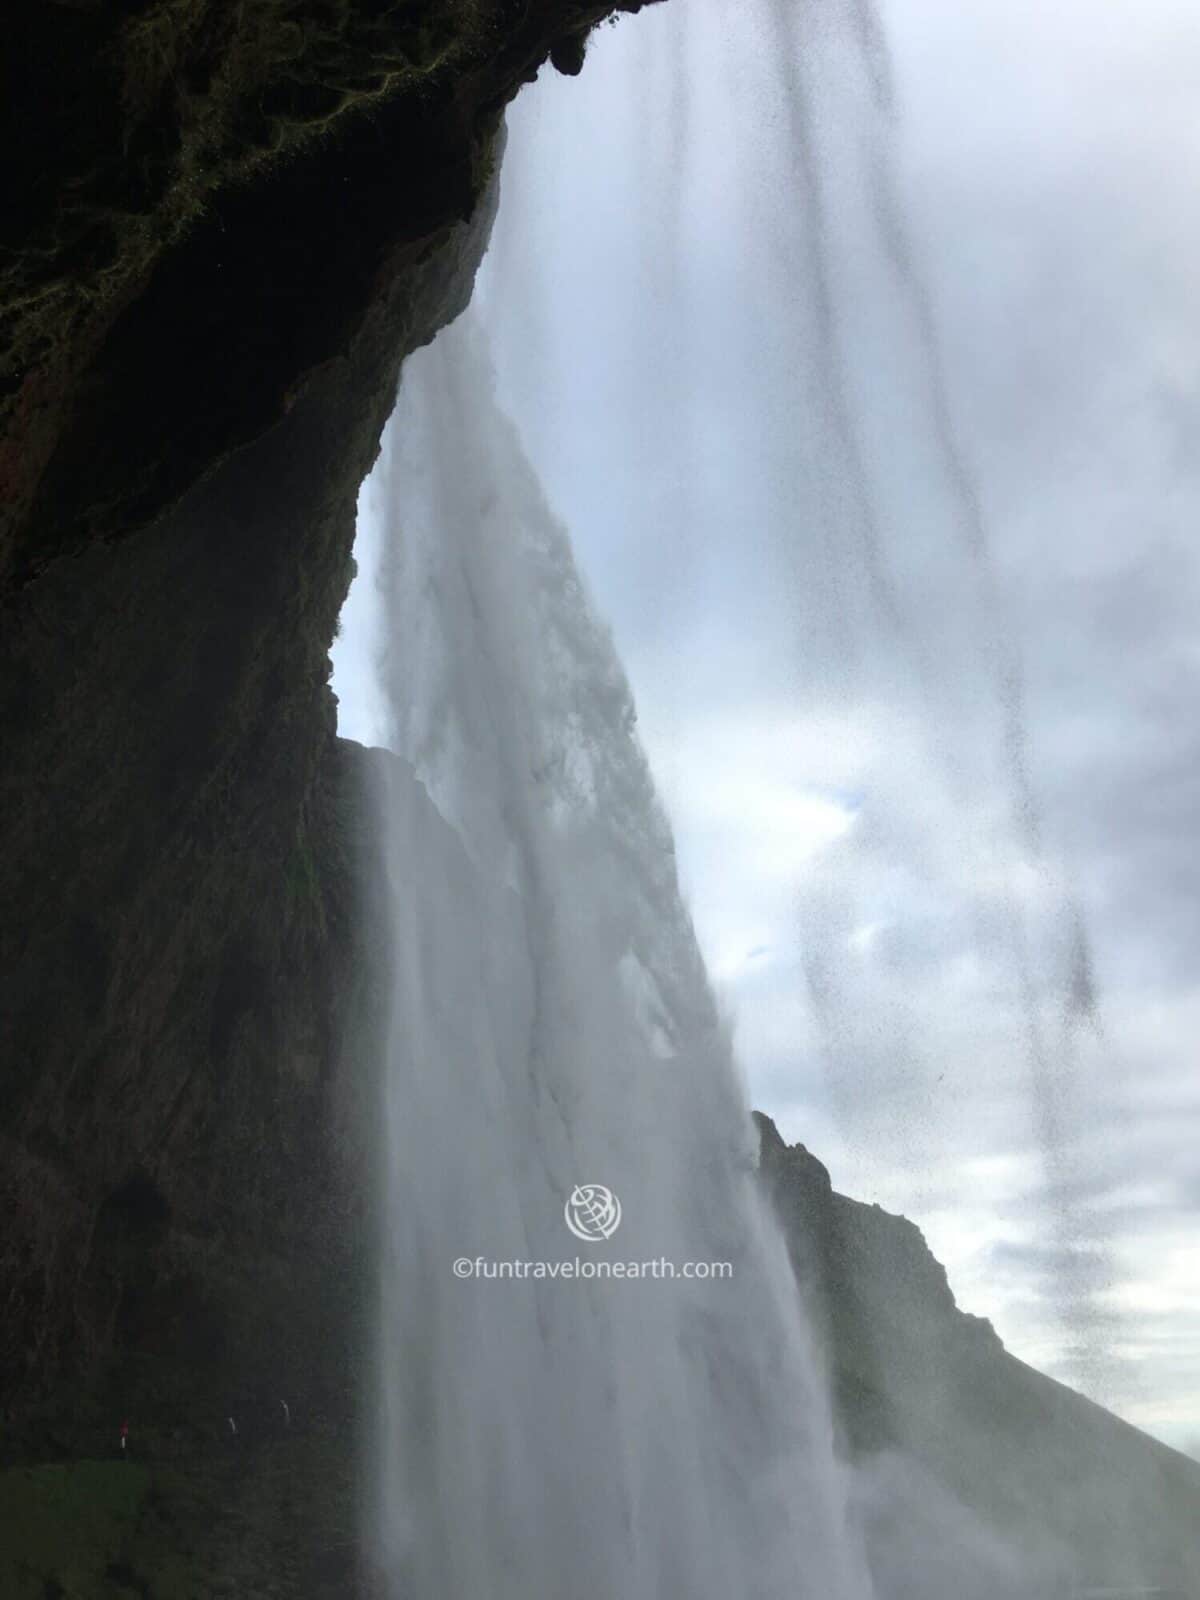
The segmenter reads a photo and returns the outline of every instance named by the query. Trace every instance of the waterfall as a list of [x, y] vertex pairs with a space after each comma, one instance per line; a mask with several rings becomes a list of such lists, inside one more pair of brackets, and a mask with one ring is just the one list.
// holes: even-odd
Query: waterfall
[[[1096, 1374], [1108, 1262], [1102, 1229], [1071, 1201], [1084, 1168], [1072, 1144], [1081, 1071], [1106, 1052], [1086, 916], [1039, 796], [1022, 656], [981, 485], [965, 448], [895, 160], [896, 88], [884, 32], [871, 0], [747, 0], [734, 18], [717, 0], [674, 0], [598, 46], [617, 66], [594, 104], [596, 71], [515, 109], [498, 230], [473, 311], [408, 362], [371, 494], [380, 666], [379, 737], [391, 750], [379, 796], [395, 952], [381, 1125], [386, 1159], [373, 1538], [388, 1600], [784, 1600], [996, 1600], [1034, 1592], [1023, 1558], [907, 1460], [844, 1460], [825, 1373], [779, 1232], [758, 1191], [755, 1142], [726, 1014], [710, 985], [618, 650], [577, 568], [571, 538], [590, 549], [601, 588], [621, 562], [638, 616], [692, 607], [709, 619], [701, 648], [656, 656], [655, 771], [678, 759], [692, 797], [729, 770], [750, 806], [760, 763], [767, 834], [811, 779], [829, 831], [819, 848], [788, 835], [770, 945], [791, 949], [786, 1020], [821, 1067], [842, 1155], [884, 1147], [895, 1171], [960, 1163], [954, 1206], [986, 1159], [978, 1109], [1041, 1160], [1047, 1304], [1077, 1369]], [[600, 130], [613, 147], [590, 175], [604, 243], [571, 236], [572, 163], [587, 153], [556, 116]], [[712, 860], [711, 880], [688, 874], [711, 955], [714, 900], [741, 887]], [[662, 730], [704, 704], [703, 761]], [[599, 1185], [603, 1238], [577, 1237], [578, 1207]], [[916, 1007], [951, 991], [961, 1002], [933, 1027]], [[735, 1019], [753, 1041], [770, 1035], [754, 1015]], [[618, 316], [605, 281], [629, 287]]]
[[[1019, 1214], [1022, 1247], [1043, 1246], [1046, 1266], [1013, 1292], [1031, 1356], [1109, 1404], [1121, 1399], [1121, 1316], [1110, 1293], [1118, 1272], [1094, 1179], [1119, 1184], [1119, 1153], [1087, 1126], [1097, 1082], [1114, 1098], [1129, 1093], [1118, 1043], [1105, 1029], [1087, 906], [1071, 861], [1071, 819], [1045, 807], [1045, 733], [1031, 709], [1017, 597], [1033, 580], [1007, 563], [939, 334], [935, 292], [903, 185], [903, 108], [882, 19], [871, 0], [675, 0], [598, 39], [587, 74], [565, 89], [549, 83], [514, 109], [496, 246], [482, 273], [479, 300], [496, 348], [500, 391], [556, 504], [563, 506], [635, 678], [655, 769], [685, 833], [709, 847], [683, 862], [703, 942], [721, 979], [735, 972], [758, 1004], [738, 1017], [745, 1048], [797, 1103], [796, 1121], [853, 1190], [920, 1217], [960, 1286], [993, 1297], [997, 1285], [966, 1247], [960, 1200], [988, 1169], [987, 1215]], [[745, 889], [760, 863], [707, 842], [735, 837], [703, 790], [718, 767], [739, 774], [746, 815], [760, 793], [774, 880]], [[824, 836], [770, 823], [800, 798], [825, 815]]]
[[[650, 1600], [654, 1597], [867, 1600], [872, 1591], [850, 1522], [847, 1474], [835, 1458], [829, 1405], [781, 1240], [757, 1193], [753, 1133], [724, 1027], [678, 889], [672, 842], [638, 741], [633, 703], [606, 629], [596, 620], [561, 527], [546, 504], [512, 427], [496, 407], [483, 339], [469, 317], [408, 363], [379, 476], [384, 523], [385, 684], [394, 752], [383, 801], [396, 955], [386, 1066], [387, 1197], [381, 1350], [380, 1559], [396, 1594], [424, 1600]], [[580, 1243], [566, 1224], [565, 1207], [582, 1184], [604, 1184], [620, 1201], [620, 1227], [608, 1239]], [[577, 1277], [534, 1275], [537, 1264], [576, 1267]], [[598, 1263], [618, 1264], [626, 1276], [595, 1278]], [[729, 1277], [684, 1276], [727, 1265]]]

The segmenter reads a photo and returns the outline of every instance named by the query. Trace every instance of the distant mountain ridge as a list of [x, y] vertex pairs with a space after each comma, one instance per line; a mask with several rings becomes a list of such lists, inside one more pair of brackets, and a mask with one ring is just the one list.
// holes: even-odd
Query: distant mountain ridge
[[784, 1230], [795, 1271], [829, 1363], [844, 1445], [858, 1458], [900, 1450], [1000, 1536], [1073, 1577], [1083, 1592], [1200, 1594], [1200, 1466], [1009, 1354], [989, 1322], [958, 1309], [945, 1272], [913, 1222], [835, 1192], [827, 1169], [801, 1144], [787, 1146], [771, 1118], [755, 1112], [760, 1138], [760, 1172]]

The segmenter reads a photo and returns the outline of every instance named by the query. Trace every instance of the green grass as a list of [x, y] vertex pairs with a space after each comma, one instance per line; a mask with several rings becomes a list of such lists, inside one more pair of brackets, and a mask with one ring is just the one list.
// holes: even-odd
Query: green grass
[[0, 1470], [0, 1600], [244, 1600], [275, 1600], [302, 1595], [308, 1600], [344, 1600], [353, 1573], [358, 1529], [354, 1446], [347, 1429], [316, 1422], [294, 1434], [237, 1449], [192, 1437], [184, 1445], [141, 1432], [138, 1443], [158, 1452], [151, 1462], [82, 1460]]
[[89, 1461], [8, 1469], [0, 1474], [0, 1592], [8, 1600], [116, 1600], [136, 1592], [120, 1581], [123, 1560], [132, 1540], [149, 1487], [149, 1473], [137, 1463]]

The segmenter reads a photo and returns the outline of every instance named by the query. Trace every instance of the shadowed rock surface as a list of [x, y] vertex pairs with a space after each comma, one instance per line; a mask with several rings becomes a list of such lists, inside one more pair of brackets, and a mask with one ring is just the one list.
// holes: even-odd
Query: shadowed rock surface
[[[17, 1], [4, 62], [6, 205], [0, 240], [0, 942], [0, 1400], [8, 1525], [57, 1526], [33, 1552], [15, 1545], [0, 1588], [10, 1593], [345, 1594], [355, 1530], [348, 1509], [366, 1348], [370, 1083], [348, 1065], [369, 1061], [371, 951], [360, 919], [357, 755], [337, 738], [327, 652], [351, 577], [356, 493], [376, 454], [403, 358], [465, 306], [491, 220], [502, 107], [557, 46], [615, 7], [595, 0], [265, 0], [253, 6], [219, 0]], [[85, 1560], [68, 1535], [85, 1482], [125, 1517], [173, 1517], [200, 1575], [94, 1566], [112, 1541], [96, 1533]], [[113, 1452], [122, 1417], [155, 1473], [145, 1503], [50, 1465]], [[272, 1512], [270, 1454], [295, 1457], [286, 1511]], [[293, 1404], [295, 1432], [275, 1438], [279, 1396]], [[223, 1433], [228, 1414], [242, 1419], [236, 1448]]]
[[179, 1319], [206, 1348], [262, 1344], [228, 1322], [239, 1277], [252, 1320], [264, 1295], [258, 1262], [293, 1260], [335, 1201], [348, 1152], [359, 1157], [335, 1083], [356, 969], [339, 805], [348, 756], [337, 743], [327, 652], [350, 578], [356, 492], [376, 453], [402, 359], [466, 305], [491, 220], [501, 109], [557, 45], [614, 7], [580, 0], [268, 1], [252, 8], [216, 0], [129, 0], [121, 6], [29, 0], [10, 19], [8, 180], [2, 310], [4, 534], [0, 559], [0, 901], [1, 905], [0, 1191], [5, 1200], [0, 1396], [17, 1405], [90, 1374], [152, 1322], [166, 1275]]
[[[491, 168], [491, 139], [504, 105], [551, 55], [577, 70], [588, 26], [611, 11], [638, 11], [646, 0], [181, 0], [18, 0], [10, 9], [3, 72], [5, 212], [0, 235], [0, 574], [22, 583], [60, 553], [125, 536], [148, 522], [211, 467], [283, 416], [326, 363], [344, 360], [364, 323], [395, 290], [411, 263], [436, 249], [454, 223], [471, 215]], [[402, 352], [396, 328], [377, 327], [390, 362]], [[326, 465], [335, 474], [348, 464], [329, 451]]]

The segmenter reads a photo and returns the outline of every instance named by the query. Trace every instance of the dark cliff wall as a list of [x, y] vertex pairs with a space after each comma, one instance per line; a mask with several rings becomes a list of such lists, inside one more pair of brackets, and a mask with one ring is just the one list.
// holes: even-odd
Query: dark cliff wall
[[[333, 1552], [325, 1586], [345, 1594], [348, 1499], [364, 1347], [368, 1051], [357, 1046], [377, 1007], [362, 912], [360, 757], [337, 740], [327, 652], [350, 578], [355, 499], [390, 409], [402, 358], [465, 306], [488, 231], [502, 106], [548, 59], [576, 71], [586, 27], [615, 6], [595, 0], [17, 0], [5, 15], [0, 268], [0, 1409], [0, 1515], [32, 1532], [0, 1573], [5, 1594], [324, 1593], [313, 1564]], [[120, 1488], [61, 1476], [63, 1459], [111, 1453], [123, 1417], [154, 1477]], [[140, 1569], [124, 1574], [116, 1528], [125, 1514], [145, 1530]], [[90, 1505], [113, 1502], [85, 1551], [64, 1529], [92, 1527]], [[241, 1419], [235, 1472], [224, 1450], [227, 1414]], [[279, 1397], [289, 1399], [298, 1426], [281, 1440]]]
[[549, 56], [570, 70], [582, 63], [582, 35], [605, 12], [641, 9], [642, 0], [223, 0], [16, 0], [6, 10], [0, 154], [6, 199], [0, 237], [0, 579], [26, 579], [56, 555], [142, 527], [214, 464], [276, 422], [325, 363], [342, 359], [366, 318], [415, 256], [434, 248], [449, 225], [470, 215], [486, 178], [491, 134], [503, 105]]
[[1200, 1467], [1011, 1356], [988, 1322], [958, 1310], [945, 1273], [912, 1222], [834, 1192], [827, 1169], [801, 1145], [787, 1146], [769, 1118], [758, 1114], [761, 1176], [783, 1225], [795, 1269], [828, 1360], [847, 1449], [862, 1459], [897, 1450], [1023, 1552], [1040, 1557], [1075, 1581], [1115, 1589], [1153, 1584], [1188, 1593], [1200, 1592]]
[[326, 654], [350, 577], [355, 493], [375, 454], [403, 357], [464, 306], [486, 238], [500, 110], [549, 55], [574, 68], [601, 0], [71, 0], [20, 0], [6, 20], [7, 208], [0, 285], [0, 747], [0, 1189], [7, 1221], [0, 1247], [0, 1398], [18, 1406], [102, 1366], [110, 1344], [129, 1348], [169, 1240], [181, 1319], [240, 1349], [257, 1345], [223, 1324], [247, 1298], [231, 1285], [200, 1311], [181, 1259], [206, 1262], [207, 1280], [294, 1251], [345, 1139], [328, 1112], [339, 1051], [348, 912], [342, 890], [321, 878], [337, 854], [331, 801], [339, 766]]
[[[306, 1238], [342, 1137], [329, 1121], [353, 913], [339, 858], [335, 793], [340, 772], [326, 654], [350, 572], [354, 490], [372, 458], [401, 353], [464, 303], [486, 231], [485, 207], [396, 282], [350, 353], [315, 380], [280, 423], [222, 464], [148, 527], [50, 564], [14, 598], [0, 651], [7, 690], [0, 894], [7, 913], [3, 970], [4, 1057], [0, 1088], [5, 1209], [3, 1372], [7, 1392], [43, 1387], [96, 1364], [113, 1336], [128, 1349], [140, 1288], [128, 1281], [122, 1263], [147, 1260], [126, 1238], [171, 1240], [200, 1260], [259, 1278], [254, 1262]], [[202, 1309], [225, 1344], [217, 1306]]]

